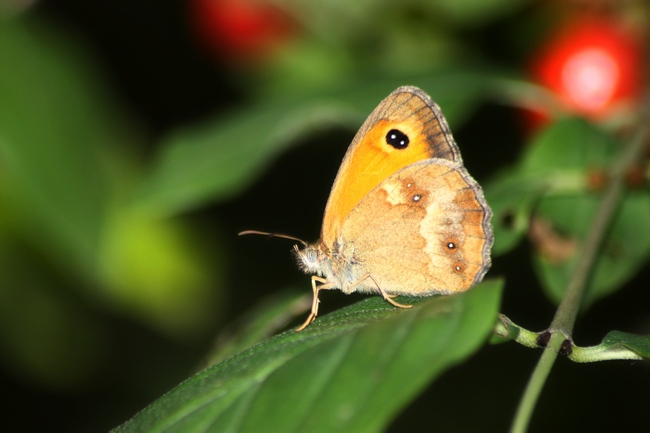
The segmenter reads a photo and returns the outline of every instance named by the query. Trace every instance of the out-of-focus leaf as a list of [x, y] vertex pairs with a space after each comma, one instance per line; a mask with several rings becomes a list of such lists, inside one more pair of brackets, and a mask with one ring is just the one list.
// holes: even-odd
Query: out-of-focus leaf
[[155, 163], [149, 176], [145, 178], [134, 199], [135, 205], [155, 214], [172, 214], [198, 206], [210, 200], [224, 199], [239, 192], [256, 180], [276, 156], [309, 132], [343, 124], [351, 128], [359, 127], [363, 120], [382, 99], [400, 85], [411, 84], [420, 86], [431, 95], [441, 107], [452, 125], [458, 124], [484, 95], [490, 74], [456, 71], [430, 77], [413, 79], [408, 82], [392, 80], [367, 80], [363, 82], [348, 84], [347, 90], [313, 92], [308, 95], [291, 94], [271, 95], [247, 109], [229, 117], [182, 129], [169, 136], [162, 145], [162, 153]]
[[125, 209], [113, 213], [107, 220], [99, 254], [99, 272], [102, 282], [103, 294], [110, 299], [115, 308], [125, 312], [171, 335], [184, 337], [205, 328], [220, 316], [222, 302], [217, 302], [223, 294], [222, 280], [227, 264], [225, 256], [219, 254], [218, 248], [223, 245], [217, 232], [212, 232], [209, 241], [194, 231], [180, 219], [158, 219]]
[[[586, 237], [601, 198], [599, 193], [590, 189], [588, 181], [590, 172], [605, 172], [615, 159], [619, 148], [609, 135], [581, 119], [567, 119], [557, 123], [538, 136], [530, 145], [519, 166], [486, 188], [486, 194], [495, 211], [495, 252], [503, 252], [513, 247], [531, 227], [527, 223], [534, 223], [539, 230], [531, 237], [536, 247], [534, 262], [541, 280], [550, 298], [558, 303], [576, 266], [581, 244]], [[618, 211], [598, 256], [594, 274], [587, 292], [585, 306], [613, 291], [634, 275], [650, 254], [650, 197], [645, 190], [627, 194]], [[510, 227], [503, 222], [509, 217]]]
[[[541, 280], [550, 297], [559, 302], [577, 263], [580, 246], [586, 237], [601, 198], [599, 194], [588, 190], [588, 179], [590, 171], [606, 170], [613, 163], [619, 148], [609, 135], [580, 119], [570, 119], [557, 123], [543, 134], [534, 142], [521, 167], [522, 172], [545, 179], [545, 187], [549, 191], [536, 207], [536, 218], [549, 222], [553, 232], [540, 241], [552, 250], [555, 236], [566, 241], [576, 240], [576, 250], [568, 257], [555, 257], [542, 245], [535, 256], [535, 264]], [[613, 222], [596, 261], [595, 272], [586, 291], [585, 306], [617, 289], [637, 271], [650, 252], [650, 219], [644, 216], [650, 215], [650, 197], [646, 191], [627, 195]]]
[[528, 176], [542, 178], [547, 182], [546, 188], [554, 188], [554, 194], [561, 188], [565, 189], [579, 187], [584, 187], [587, 181], [585, 174], [587, 169], [606, 169], [611, 163], [613, 158], [616, 154], [618, 147], [611, 137], [585, 120], [578, 118], [571, 118], [558, 121], [535, 137], [524, 156], [520, 170]]
[[265, 341], [200, 373], [177, 387], [120, 427], [114, 432], [248, 432], [271, 431], [294, 432], [379, 432], [403, 406], [439, 374], [476, 350], [487, 338], [496, 317], [502, 285], [500, 281], [487, 281], [467, 293], [425, 300], [410, 310], [397, 310], [378, 297], [367, 299], [352, 306], [322, 317], [301, 333], [289, 331]]
[[[365, 0], [352, 3], [344, 0], [335, 0], [324, 2], [317, 0], [282, 0], [278, 3], [289, 10], [292, 15], [301, 18], [301, 24], [325, 38], [339, 42], [345, 38], [349, 39], [354, 34], [366, 35], [375, 31], [378, 26], [382, 31], [390, 18], [416, 25], [419, 21], [407, 18], [412, 18], [408, 13], [416, 10], [419, 17], [423, 16], [429, 18], [423, 22], [438, 24], [453, 28], [453, 24], [470, 26], [485, 23], [513, 12], [530, 2], [526, 0], [471, 0], [464, 2], [449, 0], [406, 2], [387, 2], [383, 0]], [[333, 27], [341, 30], [332, 32]]]
[[494, 256], [504, 254], [516, 247], [526, 234], [529, 228], [530, 216], [540, 195], [540, 188], [538, 183], [523, 176], [516, 170], [510, 170], [509, 172], [503, 173], [485, 185], [484, 189], [486, 198], [493, 212], [492, 224], [494, 231], [494, 244], [492, 250]]
[[349, 113], [349, 108], [330, 100], [311, 103], [295, 100], [272, 100], [255, 106], [241, 113], [219, 121], [191, 127], [173, 133], [162, 145], [163, 150], [151, 173], [137, 193], [134, 205], [156, 214], [168, 214], [181, 211], [204, 203], [211, 199], [230, 197], [249, 185], [262, 168], [306, 130], [341, 121], [348, 116], [342, 113]]
[[219, 294], [218, 273], [222, 268], [209, 261], [207, 249], [201, 250], [180, 221], [162, 220], [126, 208], [119, 198], [134, 176], [127, 146], [139, 138], [123, 116], [108, 91], [99, 68], [93, 67], [90, 55], [59, 28], [28, 15], [12, 20], [0, 20], [0, 167], [2, 174], [0, 186], [0, 205], [12, 223], [12, 229], [31, 242], [40, 251], [45, 251], [53, 262], [65, 265], [67, 271], [111, 305], [172, 334], [182, 334], [199, 329], [216, 317], [213, 299]]
[[40, 388], [56, 391], [75, 389], [87, 382], [97, 371], [97, 366], [104, 355], [105, 336], [101, 318], [88, 311], [87, 305], [63, 290], [65, 283], [58, 273], [52, 269], [51, 264], [43, 261], [43, 257], [17, 238], [10, 222], [4, 220], [0, 214], [0, 330], [0, 361], [5, 371], [14, 376], [14, 380]]
[[457, 25], [465, 25], [469, 26], [484, 23], [495, 20], [499, 17], [514, 12], [530, 2], [527, 0], [490, 0], [486, 1], [478, 0], [473, 0], [460, 2], [452, 0], [437, 0], [436, 2], [432, 2], [430, 7], [438, 9], [447, 18], [454, 21]]
[[[591, 279], [585, 299], [585, 306], [609, 294], [618, 289], [637, 272], [642, 265], [647, 261], [650, 251], [650, 198], [647, 193], [628, 193], [616, 215], [595, 263], [595, 271]], [[597, 209], [599, 197], [584, 197], [562, 198], [545, 198], [540, 204], [540, 213], [564, 234], [582, 241]], [[578, 260], [577, 251], [569, 260], [558, 262], [542, 254], [535, 254], [535, 266], [549, 296], [556, 302], [560, 301]]]
[[59, 31], [37, 20], [15, 19], [0, 21], [0, 166], [3, 174], [1, 187], [6, 190], [5, 197], [27, 228], [26, 233], [37, 243], [49, 248], [55, 258], [65, 262], [77, 272], [88, 275], [96, 265], [96, 249], [108, 194], [105, 156], [104, 152], [111, 144], [124, 142], [123, 125], [119, 125], [109, 108], [110, 104], [96, 81], [100, 74], [90, 66], [87, 55]]

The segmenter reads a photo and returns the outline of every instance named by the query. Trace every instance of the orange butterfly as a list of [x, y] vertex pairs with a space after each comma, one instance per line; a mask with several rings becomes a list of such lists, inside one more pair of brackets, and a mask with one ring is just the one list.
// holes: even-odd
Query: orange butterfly
[[[302, 330], [317, 318], [320, 290], [338, 289], [347, 294], [354, 292], [378, 293], [395, 307], [410, 308], [392, 299], [399, 295], [421, 296], [462, 292], [481, 281], [491, 264], [490, 255], [493, 239], [490, 221], [492, 212], [485, 200], [480, 186], [464, 168], [458, 147], [440, 109], [425, 92], [413, 86], [403, 86], [391, 93], [371, 114], [357, 133], [346, 153], [334, 183], [326, 206], [320, 241], [310, 244], [286, 235], [273, 235], [300, 241], [304, 248], [294, 247], [300, 268], [312, 276], [313, 301], [310, 316], [296, 331]], [[273, 234], [255, 231], [246, 231], [239, 234]]]

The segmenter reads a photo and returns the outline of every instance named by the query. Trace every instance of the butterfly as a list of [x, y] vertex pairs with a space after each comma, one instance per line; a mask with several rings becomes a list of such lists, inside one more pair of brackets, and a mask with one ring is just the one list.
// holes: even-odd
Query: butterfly
[[385, 98], [370, 115], [355, 136], [345, 155], [332, 187], [325, 210], [320, 239], [311, 244], [290, 236], [249, 230], [239, 234], [262, 234], [288, 238], [299, 242], [303, 246], [294, 245], [294, 252], [300, 268], [311, 277], [313, 299], [310, 314], [297, 331], [303, 330], [317, 318], [319, 303], [319, 291], [337, 289], [347, 294], [354, 292], [379, 294], [395, 307], [410, 308], [394, 299], [397, 295], [422, 296], [463, 292], [482, 280], [491, 265], [490, 251], [493, 243], [493, 234], [490, 222], [492, 212], [484, 197], [482, 189], [464, 167], [459, 149], [440, 109], [424, 91], [412, 86], [401, 86]]

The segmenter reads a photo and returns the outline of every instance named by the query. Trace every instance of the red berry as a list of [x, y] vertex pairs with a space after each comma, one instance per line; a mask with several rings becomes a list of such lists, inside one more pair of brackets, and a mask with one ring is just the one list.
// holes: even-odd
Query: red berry
[[621, 105], [634, 103], [641, 93], [642, 49], [639, 35], [626, 28], [612, 17], [598, 17], [590, 16], [573, 19], [556, 32], [543, 46], [535, 56], [531, 64], [532, 80], [554, 92], [566, 110], [573, 111], [596, 120], [605, 118]]
[[230, 57], [244, 60], [262, 58], [278, 45], [286, 41], [293, 32], [293, 26], [287, 15], [270, 3], [260, 0], [193, 0], [191, 11], [192, 26], [205, 47], [215, 55], [222, 57]]

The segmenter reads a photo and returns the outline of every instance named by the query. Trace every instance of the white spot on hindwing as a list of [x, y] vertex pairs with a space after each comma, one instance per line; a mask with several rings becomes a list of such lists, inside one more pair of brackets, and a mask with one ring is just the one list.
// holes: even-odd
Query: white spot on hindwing
[[[405, 185], [397, 178], [385, 180], [381, 187], [387, 194], [386, 199], [387, 202], [394, 206], [405, 203], [405, 199], [407, 194], [404, 187]], [[410, 187], [410, 183], [405, 186]]]
[[422, 206], [422, 202], [428, 191], [420, 190], [413, 180], [407, 179], [407, 180], [397, 177], [386, 181], [380, 186], [386, 193], [386, 201], [393, 206], [403, 204], [417, 204]]

